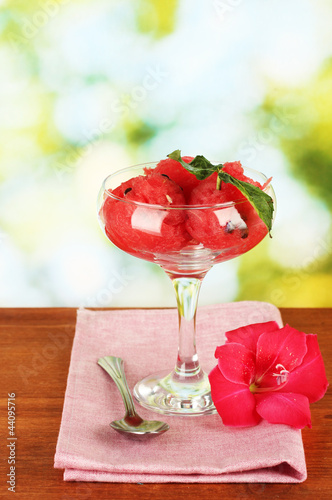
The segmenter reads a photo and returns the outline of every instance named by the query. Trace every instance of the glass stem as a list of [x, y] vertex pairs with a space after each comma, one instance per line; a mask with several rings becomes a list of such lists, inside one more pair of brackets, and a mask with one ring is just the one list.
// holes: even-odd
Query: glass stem
[[177, 361], [173, 375], [173, 379], [182, 380], [186, 378], [188, 382], [193, 382], [203, 378], [203, 371], [201, 370], [196, 350], [196, 315], [198, 298], [201, 285], [203, 279], [191, 277], [175, 277], [171, 276], [172, 281], [176, 295], [178, 309], [179, 327], [179, 341]]

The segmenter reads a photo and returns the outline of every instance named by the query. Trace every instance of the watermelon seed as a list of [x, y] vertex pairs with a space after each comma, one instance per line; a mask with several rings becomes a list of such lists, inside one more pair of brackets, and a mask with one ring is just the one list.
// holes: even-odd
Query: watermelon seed
[[124, 192], [124, 196], [125, 195], [131, 191], [133, 189], [131, 187], [127, 188]]
[[165, 174], [160, 174], [163, 176], [169, 179], [170, 180], [169, 176]]

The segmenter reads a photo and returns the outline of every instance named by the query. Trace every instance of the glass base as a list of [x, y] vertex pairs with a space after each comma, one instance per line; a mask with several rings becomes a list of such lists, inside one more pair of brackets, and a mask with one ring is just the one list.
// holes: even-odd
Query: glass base
[[177, 374], [164, 371], [146, 377], [135, 385], [133, 393], [135, 398], [143, 407], [159, 413], [166, 414], [184, 416], [196, 416], [212, 414], [216, 413], [217, 411], [211, 398], [210, 386], [207, 374], [202, 372], [199, 382], [196, 377], [191, 377], [192, 381], [188, 380], [190, 377], [175, 379]]

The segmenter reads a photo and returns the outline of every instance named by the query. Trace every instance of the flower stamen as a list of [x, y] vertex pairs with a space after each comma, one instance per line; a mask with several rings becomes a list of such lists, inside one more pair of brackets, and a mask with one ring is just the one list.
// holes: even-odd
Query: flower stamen
[[277, 377], [277, 381], [276, 379], [277, 385], [280, 385], [286, 382], [287, 382], [288, 378], [289, 372], [282, 364], [277, 364], [276, 367], [277, 371], [279, 368], [280, 372], [278, 373], [273, 373], [273, 376]]

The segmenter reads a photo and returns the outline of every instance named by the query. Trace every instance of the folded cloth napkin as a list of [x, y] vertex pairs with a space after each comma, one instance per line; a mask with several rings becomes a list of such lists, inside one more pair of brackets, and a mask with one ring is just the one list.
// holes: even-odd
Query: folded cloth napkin
[[[237, 428], [225, 427], [217, 414], [198, 417], [185, 417], [161, 415], [139, 407], [139, 414], [144, 418], [163, 420], [170, 424], [170, 431], [141, 441], [120, 434], [109, 427], [110, 421], [124, 417], [124, 407], [118, 390], [110, 377], [96, 362], [100, 357], [111, 355], [123, 358], [129, 387], [131, 391], [136, 382], [151, 373], [174, 367], [177, 350], [177, 310], [130, 310], [96, 311], [80, 309], [77, 315], [76, 331], [73, 345], [61, 424], [55, 456], [55, 468], [64, 468], [64, 481], [140, 482], [144, 483], [181, 482], [185, 483], [262, 482], [295, 483], [306, 480], [306, 469], [301, 432], [286, 425], [273, 425], [264, 421], [255, 427], [247, 428]], [[226, 331], [251, 323], [275, 320], [282, 326], [281, 314], [273, 305], [259, 302], [237, 302], [228, 304], [200, 307], [197, 314], [197, 346], [201, 364], [208, 373], [216, 364], [214, 353], [216, 346], [224, 343]]]

